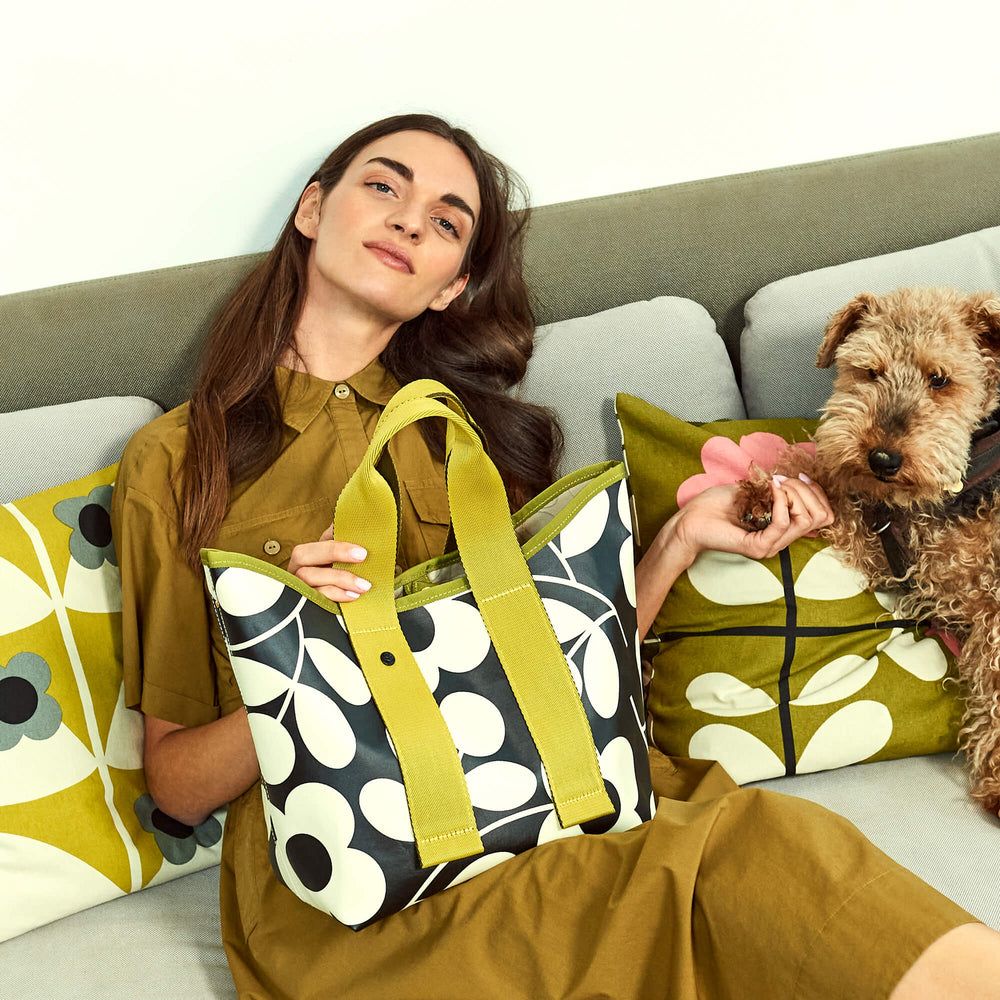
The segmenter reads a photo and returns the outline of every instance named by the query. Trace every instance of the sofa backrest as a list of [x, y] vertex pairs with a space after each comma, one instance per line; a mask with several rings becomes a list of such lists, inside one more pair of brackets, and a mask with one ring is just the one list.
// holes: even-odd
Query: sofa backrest
[[[526, 249], [526, 271], [536, 299], [539, 324], [594, 313], [618, 305], [669, 294], [701, 302], [715, 319], [736, 366], [744, 303], [756, 290], [778, 278], [850, 260], [926, 244], [1000, 223], [1000, 132], [991, 135], [544, 206], [535, 211]], [[0, 296], [0, 412], [107, 395], [144, 395], [167, 409], [187, 398], [200, 344], [213, 314], [258, 257], [251, 255]]]

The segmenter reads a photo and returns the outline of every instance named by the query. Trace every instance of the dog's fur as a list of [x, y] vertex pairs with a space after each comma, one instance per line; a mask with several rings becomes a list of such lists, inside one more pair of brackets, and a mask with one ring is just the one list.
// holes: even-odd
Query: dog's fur
[[[901, 615], [934, 621], [963, 640], [958, 670], [967, 704], [962, 736], [973, 778], [973, 795], [989, 812], [1000, 813], [1000, 476], [994, 476], [968, 494], [957, 498], [968, 463], [973, 432], [997, 407], [1000, 388], [1000, 301], [995, 293], [964, 294], [950, 289], [910, 287], [878, 297], [863, 292], [833, 315], [819, 350], [817, 366], [827, 367], [836, 361], [837, 379], [815, 436], [816, 456], [813, 463], [797, 448], [777, 471], [792, 475], [802, 470], [824, 486], [837, 518], [822, 534], [878, 589], [899, 590]], [[890, 508], [912, 565], [902, 578], [894, 576], [867, 510], [880, 500]], [[762, 527], [770, 517], [769, 476], [744, 482], [740, 509], [749, 527]]]

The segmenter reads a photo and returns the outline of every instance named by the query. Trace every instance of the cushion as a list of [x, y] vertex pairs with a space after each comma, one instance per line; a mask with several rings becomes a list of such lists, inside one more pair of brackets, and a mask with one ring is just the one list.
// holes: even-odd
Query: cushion
[[520, 398], [552, 408], [561, 422], [566, 442], [561, 471], [565, 473], [594, 462], [621, 458], [621, 442], [614, 411], [615, 392], [643, 393], [645, 398], [691, 421], [743, 417], [745, 412], [728, 353], [711, 317], [698, 303], [680, 297], [662, 297], [647, 301], [636, 302], [589, 316], [562, 321], [537, 328], [534, 352], [518, 391]]
[[[869, 592], [861, 575], [847, 568], [822, 538], [801, 538], [773, 558], [761, 561], [715, 552], [702, 553], [675, 584], [659, 612], [643, 649], [652, 670], [647, 707], [651, 742], [667, 753], [719, 760], [738, 783], [859, 763], [955, 749], [961, 710], [953, 686], [942, 683], [953, 674], [953, 658], [942, 641], [894, 615], [891, 595]], [[640, 546], [648, 546], [661, 524], [692, 496], [711, 485], [734, 482], [746, 475], [752, 462], [768, 469], [789, 441], [806, 445], [814, 423], [801, 420], [721, 421], [696, 427], [624, 393], [617, 398], [627, 465], [634, 494]]]
[[153, 401], [139, 397], [107, 397], [0, 414], [0, 437], [5, 443], [5, 460], [0, 467], [0, 502], [7, 502], [83, 476], [118, 461], [128, 440], [137, 429], [164, 411]]
[[120, 578], [110, 528], [109, 507], [116, 465], [82, 478], [0, 507], [0, 761], [0, 881], [4, 889], [0, 920], [0, 940], [98, 903], [219, 861], [222, 830], [219, 814], [193, 830], [160, 814], [147, 793], [142, 768], [142, 716], [125, 708], [122, 679]]
[[901, 286], [928, 285], [951, 286], [965, 291], [1000, 290], [1000, 226], [937, 243], [783, 278], [762, 288], [747, 302], [741, 345], [742, 384], [748, 416], [753, 418], [816, 415], [832, 391], [833, 369], [818, 369], [815, 365], [817, 350], [830, 315], [864, 290], [880, 295]]

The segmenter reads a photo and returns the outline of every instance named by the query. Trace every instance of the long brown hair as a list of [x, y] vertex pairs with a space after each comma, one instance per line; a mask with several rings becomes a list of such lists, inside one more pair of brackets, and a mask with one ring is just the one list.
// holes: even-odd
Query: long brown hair
[[[336, 185], [353, 159], [371, 142], [400, 131], [423, 130], [452, 142], [467, 156], [477, 179], [482, 210], [460, 271], [470, 276], [464, 291], [443, 311], [428, 310], [398, 327], [380, 359], [401, 384], [423, 377], [437, 378], [458, 394], [484, 433], [491, 455], [503, 477], [513, 509], [553, 481], [563, 438], [550, 411], [509, 397], [505, 391], [522, 379], [533, 347], [534, 321], [529, 294], [522, 275], [522, 246], [529, 215], [525, 190], [520, 178], [480, 146], [470, 134], [432, 115], [408, 114], [384, 119], [356, 132], [335, 149], [306, 183], [318, 182], [324, 196]], [[212, 543], [225, 518], [232, 487], [274, 461], [284, 440], [281, 407], [272, 373], [294, 347], [294, 335], [306, 295], [308, 255], [311, 243], [294, 225], [298, 201], [272, 251], [241, 283], [214, 321], [203, 349], [199, 377], [189, 403], [188, 441], [182, 469], [183, 501], [180, 542], [188, 562], [197, 569], [201, 547]], [[443, 452], [443, 435], [426, 420], [421, 427], [435, 454]]]

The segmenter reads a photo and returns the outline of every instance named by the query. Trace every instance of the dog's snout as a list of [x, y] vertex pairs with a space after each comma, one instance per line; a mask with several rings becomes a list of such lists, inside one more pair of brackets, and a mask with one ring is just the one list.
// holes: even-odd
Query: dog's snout
[[868, 453], [868, 463], [873, 473], [880, 477], [890, 477], [898, 473], [903, 464], [903, 457], [900, 453], [883, 448], [875, 448]]

